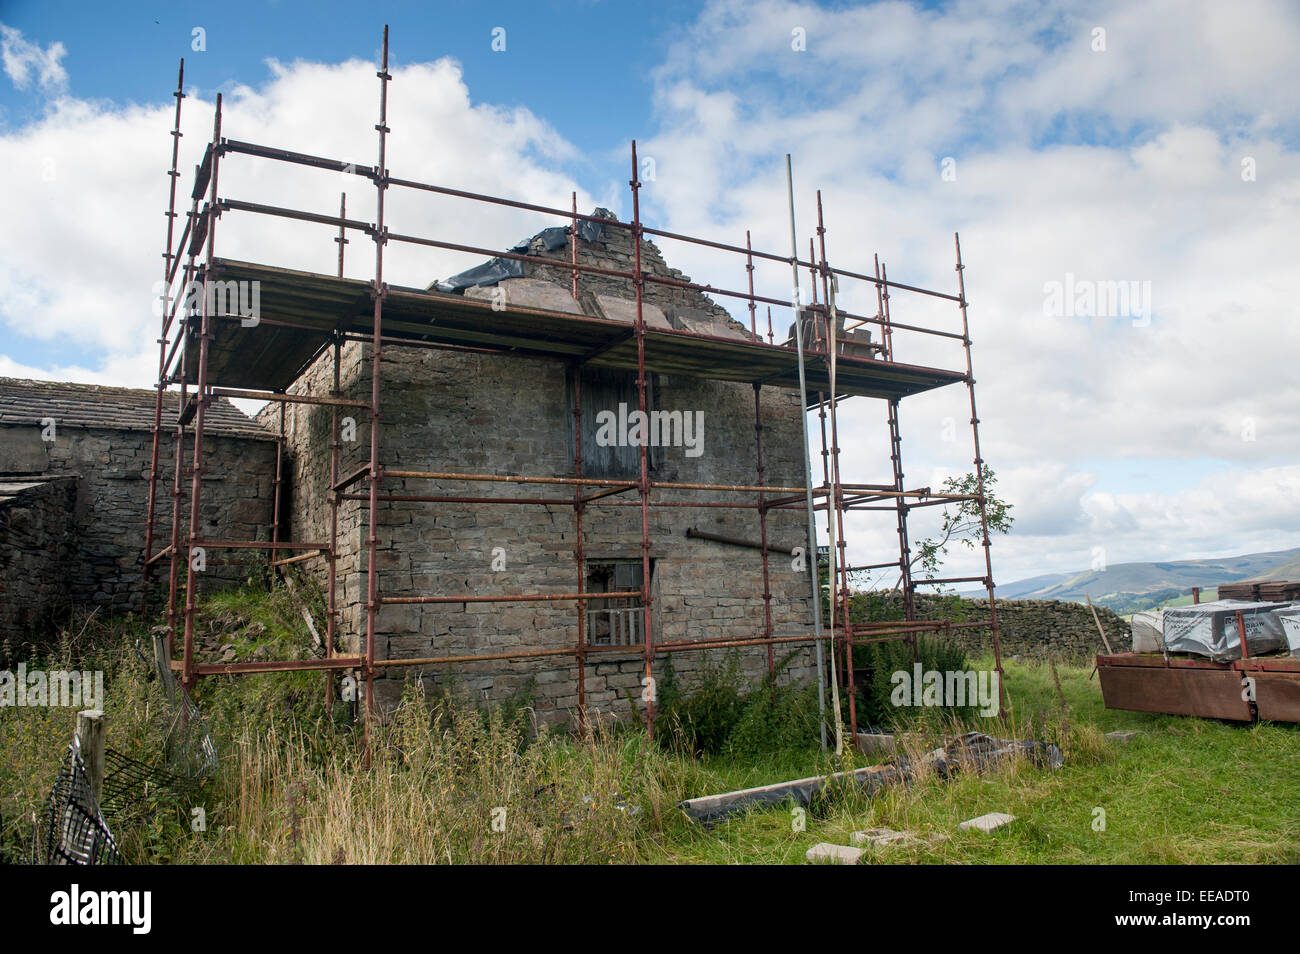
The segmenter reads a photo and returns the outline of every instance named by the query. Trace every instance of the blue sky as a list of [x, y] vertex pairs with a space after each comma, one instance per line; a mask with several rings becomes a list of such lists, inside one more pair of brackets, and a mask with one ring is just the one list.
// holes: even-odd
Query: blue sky
[[[395, 174], [567, 207], [570, 192], [628, 215], [629, 139], [658, 170], [641, 195], [645, 220], [668, 229], [740, 243], [751, 228], [756, 247], [787, 252], [783, 155], [793, 153], [801, 244], [811, 232], [813, 188], [824, 190], [831, 263], [865, 272], [878, 251], [894, 279], [951, 290], [953, 231], [962, 232], [985, 450], [1020, 518], [1020, 532], [998, 546], [1001, 579], [1085, 568], [1100, 545], [1110, 562], [1201, 557], [1296, 546], [1300, 539], [1300, 387], [1293, 370], [1300, 343], [1300, 310], [1293, 293], [1300, 197], [1300, 89], [1294, 81], [1300, 9], [1286, 0], [1162, 0], [836, 3], [718, 0], [704, 3], [86, 4], [0, 0], [5, 75], [0, 78], [0, 165], [12, 178], [0, 197], [0, 220], [26, 224], [0, 232], [0, 374], [149, 386], [153, 328], [148, 302], [159, 260], [176, 60], [186, 57], [185, 169], [192, 165], [210, 129], [213, 94], [224, 93], [227, 136], [373, 162], [377, 56], [383, 23], [391, 24], [390, 162]], [[942, 437], [946, 420], [966, 421], [956, 393], [927, 395], [904, 406], [909, 481], [932, 484], [969, 467], [969, 450]], [[418, 233], [503, 248], [549, 221], [411, 203], [393, 209]], [[1136, 282], [1149, 290], [1149, 319], [1051, 314], [1047, 288], [1068, 276], [1083, 283]], [[223, 238], [236, 253], [294, 267], [326, 268], [331, 246], [312, 232], [248, 232], [223, 218]], [[234, 195], [335, 212], [339, 181], [242, 173], [231, 164], [222, 181]], [[848, 450], [866, 480], [886, 476], [873, 410], [846, 424]], [[680, 247], [663, 248], [671, 264], [715, 285], [743, 287], [736, 263]], [[474, 263], [441, 255], [393, 253], [394, 281], [420, 285]], [[900, 298], [894, 318], [950, 328], [956, 315]], [[961, 355], [906, 340], [899, 359], [956, 368]], [[864, 558], [892, 544], [889, 526], [853, 528]], [[760, 274], [760, 287], [784, 295], [788, 274]], [[350, 193], [349, 208], [364, 219], [370, 195]], [[505, 52], [493, 51], [493, 28], [505, 28]], [[205, 51], [192, 50], [194, 27], [204, 28]]]
[[[114, 3], [2, 0], [0, 19], [43, 46], [56, 41], [66, 46], [70, 95], [88, 98], [107, 98], [119, 104], [163, 101], [172, 87], [178, 57], [187, 58], [187, 83], [205, 89], [225, 89], [236, 83], [259, 84], [269, 78], [267, 59], [340, 62], [349, 58], [377, 59], [383, 23], [388, 22], [393, 38], [392, 65], [455, 54], [477, 99], [504, 105], [520, 104], [549, 117], [566, 138], [582, 149], [603, 150], [646, 129], [652, 109], [649, 73], [662, 58], [673, 27], [690, 20], [696, 5], [672, 1], [641, 5], [591, 2], [358, 4], [338, 2]], [[8, 86], [0, 89], [7, 124], [20, 124], [40, 115], [40, 99]], [[492, 29], [506, 28], [506, 56], [491, 51]], [[191, 50], [194, 27], [206, 29], [206, 52]]]

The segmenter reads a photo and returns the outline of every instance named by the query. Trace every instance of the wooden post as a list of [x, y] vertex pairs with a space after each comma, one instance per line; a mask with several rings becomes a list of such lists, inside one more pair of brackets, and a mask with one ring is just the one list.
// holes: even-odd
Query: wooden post
[[77, 713], [77, 734], [82, 760], [85, 765], [92, 793], [97, 805], [101, 803], [105, 770], [105, 713], [101, 710], [84, 710]]
[[1087, 602], [1100, 634], [1103, 644], [1105, 647], [1108, 655], [1114, 655], [1095, 608], [1092, 604], [1089, 594], [1085, 594]]
[[171, 702], [175, 702], [177, 685], [172, 664], [171, 645], [169, 640], [156, 633], [153, 638], [154, 652], [158, 675], [167, 698]]

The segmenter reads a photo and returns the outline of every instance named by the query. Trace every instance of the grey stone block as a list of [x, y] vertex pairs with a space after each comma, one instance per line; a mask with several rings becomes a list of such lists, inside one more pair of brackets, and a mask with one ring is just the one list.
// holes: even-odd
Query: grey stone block
[[987, 833], [1004, 826], [1016, 820], [1016, 816], [999, 812], [992, 812], [960, 823], [959, 830], [976, 830]]
[[495, 298], [498, 288], [503, 295], [506, 305], [582, 315], [582, 309], [570, 292], [557, 283], [540, 279], [523, 277], [506, 279], [493, 286], [467, 288], [464, 293], [465, 298], [491, 301]]
[[808, 862], [812, 863], [856, 865], [864, 853], [862, 849], [822, 842], [807, 850], [805, 857]]

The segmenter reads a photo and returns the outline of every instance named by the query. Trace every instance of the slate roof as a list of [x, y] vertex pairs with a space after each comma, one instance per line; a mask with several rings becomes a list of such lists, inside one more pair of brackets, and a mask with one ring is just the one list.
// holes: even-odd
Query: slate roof
[[[117, 430], [148, 431], [152, 428], [156, 394], [155, 390], [9, 378], [0, 377], [0, 425], [38, 425], [42, 418], [53, 417], [59, 427], [79, 427]], [[274, 440], [274, 436], [227, 399], [220, 398], [213, 401], [205, 414], [205, 433]], [[162, 420], [165, 427], [174, 427], [179, 397], [177, 391], [165, 396]]]

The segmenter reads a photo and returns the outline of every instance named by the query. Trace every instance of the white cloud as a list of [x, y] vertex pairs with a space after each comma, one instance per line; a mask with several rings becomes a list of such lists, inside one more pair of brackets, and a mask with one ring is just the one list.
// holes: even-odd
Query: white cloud
[[[1294, 371], [1300, 324], [1293, 288], [1300, 175], [1291, 51], [1300, 47], [1300, 11], [1281, 0], [1234, 4], [1104, 3], [1082, 18], [1062, 2], [949, 3], [941, 12], [898, 1], [838, 9], [767, 0], [712, 3], [677, 37], [656, 74], [656, 134], [640, 146], [657, 170], [642, 192], [643, 216], [655, 226], [740, 244], [750, 228], [756, 248], [788, 253], [783, 154], [794, 153], [801, 255], [813, 230], [813, 187], [822, 188], [831, 263], [867, 273], [878, 249], [893, 279], [955, 292], [952, 231], [962, 232], [985, 455], [1017, 510], [1017, 533], [996, 541], [995, 572], [1000, 580], [1086, 567], [1096, 546], [1113, 562], [1276, 549], [1296, 543], [1300, 388]], [[0, 233], [0, 318], [9, 334], [102, 349], [94, 368], [22, 368], [0, 355], [0, 373], [148, 385], [157, 366], [150, 292], [159, 274], [171, 108], [159, 95], [159, 106], [117, 109], [62, 98], [40, 122], [0, 137], [0, 165], [25, 185], [0, 193], [0, 219], [25, 224]], [[578, 188], [562, 170], [577, 153], [541, 116], [474, 103], [452, 59], [394, 69], [388, 163], [394, 174], [566, 208], [574, 188], [583, 207], [611, 200], [608, 182]], [[344, 64], [278, 63], [268, 83], [229, 91], [223, 135], [370, 164], [376, 158], [374, 65], [352, 60]], [[333, 214], [345, 188], [351, 216], [373, 218], [374, 191], [363, 179], [235, 157], [221, 166], [222, 192], [233, 197]], [[903, 402], [903, 438], [909, 486], [971, 468], [965, 391], [952, 388]], [[389, 204], [391, 229], [499, 248], [552, 221], [418, 194]], [[330, 272], [335, 250], [329, 229], [228, 213], [218, 223], [220, 254]], [[1085, 281], [1150, 281], [1152, 321], [1045, 317], [1044, 285], [1068, 274]], [[846, 473], [867, 481], [889, 479], [883, 412], [860, 401], [841, 420]], [[1220, 461], [1216, 472], [1185, 485], [1137, 494], [1109, 485], [1095, 460]], [[479, 259], [390, 244], [386, 279], [419, 286]], [[745, 288], [744, 264], [731, 255], [662, 242], [669, 262], [718, 287]], [[855, 516], [852, 560], [879, 563], [897, 543], [891, 516]], [[186, 100], [181, 170], [192, 170], [212, 129], [208, 95]], [[958, 330], [955, 307], [899, 294], [892, 301], [895, 320]], [[898, 359], [961, 369], [961, 348], [899, 334]], [[755, 275], [761, 293], [788, 296], [789, 267], [763, 262]], [[19, 70], [25, 81], [63, 74], [57, 43]], [[352, 236], [347, 273], [369, 278], [374, 256], [364, 236]], [[873, 314], [874, 292], [845, 281], [840, 304]], [[953, 575], [980, 572], [981, 554], [954, 551]], [[935, 510], [915, 513], [913, 540], [933, 532]], [[1094, 26], [1107, 29], [1106, 52], [1089, 49]], [[807, 52], [789, 48], [793, 27], [807, 30]], [[942, 157], [956, 159], [956, 181], [940, 178]], [[1242, 181], [1244, 157], [1255, 162], [1256, 181]], [[776, 334], [783, 336], [789, 314], [775, 308]]]
[[[0, 136], [0, 163], [23, 187], [0, 191], [0, 220], [13, 225], [0, 232], [0, 321], [10, 342], [23, 338], [55, 348], [97, 349], [98, 359], [76, 359], [91, 367], [20, 368], [11, 355], [0, 362], [13, 373], [149, 387], [156, 377], [157, 352], [154, 288], [161, 275], [173, 106], [159, 105], [120, 108], [68, 98], [56, 101], [42, 120]], [[596, 205], [592, 195], [555, 168], [577, 153], [551, 126], [528, 111], [472, 104], [456, 62], [447, 59], [392, 69], [387, 167], [395, 175], [568, 208], [574, 189], [584, 210]], [[309, 63], [275, 64], [273, 78], [261, 88], [238, 87], [223, 97], [223, 136], [369, 165], [375, 163], [377, 91], [373, 65], [355, 60], [336, 65]], [[337, 215], [340, 192], [347, 190], [349, 217], [374, 221], [375, 191], [368, 179], [241, 156], [229, 156], [219, 168], [222, 197]], [[555, 221], [537, 215], [416, 193], [391, 191], [387, 223], [392, 230], [499, 249]], [[337, 251], [332, 228], [228, 211], [217, 223], [217, 255], [333, 273]], [[482, 257], [390, 243], [385, 253], [385, 281], [420, 287], [481, 261]], [[191, 174], [212, 134], [214, 100], [192, 90], [183, 107], [177, 237], [186, 219]], [[366, 236], [353, 234], [348, 249], [347, 274], [372, 278], [374, 246]]]
[[[1293, 368], [1300, 344], [1300, 311], [1291, 288], [1300, 198], [1300, 89], [1291, 81], [1293, 50], [1300, 46], [1300, 10], [1284, 2], [1174, 4], [1164, 0], [1100, 4], [1084, 17], [1062, 2], [950, 3], [935, 11], [896, 1], [840, 10], [765, 0], [711, 3], [669, 53], [658, 75], [660, 132], [643, 146], [658, 159], [659, 180], [642, 198], [674, 231], [730, 238], [752, 226], [756, 247], [786, 253], [789, 244], [780, 156], [794, 153], [801, 254], [814, 227], [812, 189], [823, 189], [829, 259], [835, 265], [867, 273], [878, 249], [897, 280], [953, 291], [952, 231], [962, 231], [985, 457], [1003, 478], [1001, 491], [1017, 505], [1018, 531], [995, 545], [999, 579], [1088, 567], [1093, 546], [1133, 559], [1186, 557], [1295, 546], [1300, 514], [1280, 499], [1295, 473], [1278, 469], [1300, 453], [1300, 384]], [[950, 389], [904, 402], [904, 450], [909, 484], [971, 468], [965, 393]], [[1044, 317], [1045, 284], [1069, 274], [1084, 282], [1149, 281], [1153, 319]], [[1194, 487], [1143, 495], [1119, 493], [1085, 461], [1130, 458], [1220, 462], [1218, 473]], [[850, 472], [877, 480], [889, 473], [878, 415], [865, 411], [840, 429]], [[896, 544], [888, 516], [856, 519], [854, 562], [879, 563]], [[899, 294], [892, 299], [894, 319], [954, 330], [956, 309]], [[898, 359], [960, 369], [961, 350], [896, 336]], [[674, 248], [674, 263], [725, 286], [737, 263]], [[840, 303], [874, 314], [874, 293], [845, 285]], [[789, 279], [777, 266], [759, 283], [778, 296]], [[957, 554], [953, 571], [975, 572], [980, 554]], [[807, 52], [789, 49], [793, 26], [807, 29]], [[926, 535], [935, 515], [916, 511], [914, 539]], [[957, 181], [940, 178], [940, 159], [955, 157]], [[1106, 29], [1106, 52], [1091, 50], [1092, 28]], [[960, 424], [957, 444], [942, 439], [949, 417]], [[1242, 159], [1254, 159], [1256, 181], [1243, 181]]]
[[21, 31], [0, 23], [0, 57], [5, 73], [17, 89], [26, 90], [31, 86], [33, 78], [41, 91], [48, 93], [61, 93], [66, 87], [69, 76], [60, 62], [66, 53], [66, 49], [61, 42], [54, 42], [44, 49], [24, 38]]

